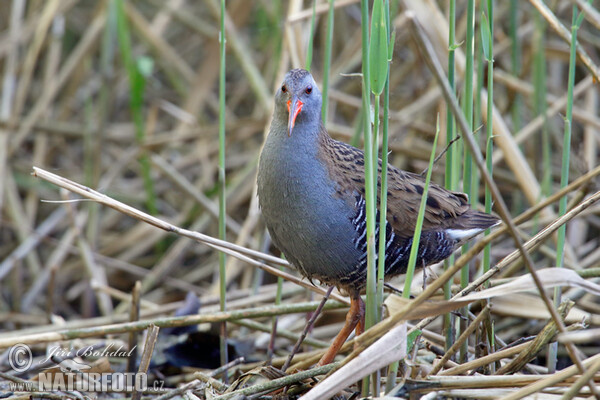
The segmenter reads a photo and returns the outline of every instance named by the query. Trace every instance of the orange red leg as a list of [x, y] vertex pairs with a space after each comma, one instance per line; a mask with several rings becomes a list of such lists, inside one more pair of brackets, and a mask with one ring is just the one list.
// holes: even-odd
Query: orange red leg
[[327, 351], [318, 362], [318, 366], [322, 366], [332, 362], [340, 349], [343, 345], [352, 331], [356, 329], [356, 335], [361, 334], [364, 330], [364, 324], [365, 306], [363, 301], [359, 295], [352, 295], [350, 309], [346, 317], [345, 324], [341, 330], [335, 338], [333, 342]]

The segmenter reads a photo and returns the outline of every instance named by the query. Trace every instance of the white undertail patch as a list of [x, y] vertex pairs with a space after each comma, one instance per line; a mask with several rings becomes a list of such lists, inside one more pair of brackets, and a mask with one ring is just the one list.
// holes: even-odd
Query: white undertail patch
[[[467, 240], [476, 236], [485, 230], [481, 228], [472, 228], [470, 229], [446, 229], [444, 232], [452, 238], [459, 241]], [[502, 221], [499, 221], [495, 224], [490, 226], [489, 228], [499, 225]]]

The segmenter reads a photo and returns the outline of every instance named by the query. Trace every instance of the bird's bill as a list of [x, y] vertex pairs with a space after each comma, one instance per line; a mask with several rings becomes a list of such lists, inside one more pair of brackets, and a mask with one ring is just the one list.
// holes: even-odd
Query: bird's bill
[[302, 109], [303, 104], [304, 103], [294, 96], [291, 100], [288, 100], [287, 104], [289, 116], [288, 125], [288, 136], [291, 136], [292, 131], [294, 127], [296, 118]]

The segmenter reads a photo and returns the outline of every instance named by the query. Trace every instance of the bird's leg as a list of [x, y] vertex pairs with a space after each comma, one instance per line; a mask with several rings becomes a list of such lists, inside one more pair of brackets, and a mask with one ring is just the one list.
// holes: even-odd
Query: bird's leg
[[[365, 329], [365, 304], [361, 297], [358, 297], [359, 309], [359, 320], [356, 326], [355, 331], [355, 336], [357, 337], [363, 333], [364, 333]], [[358, 347], [360, 343], [356, 342], [354, 343], [354, 347], [355, 351]]]
[[333, 342], [327, 351], [318, 362], [318, 366], [322, 366], [332, 362], [340, 349], [354, 329], [361, 327], [361, 334], [364, 329], [364, 314], [365, 312], [364, 303], [358, 294], [354, 295], [351, 295], [351, 302], [350, 309], [346, 317], [345, 324], [341, 330], [335, 338]]
[[358, 336], [365, 332], [365, 304], [361, 297], [358, 297], [357, 299], [359, 310], [359, 319], [355, 329], [355, 335]]
[[289, 367], [294, 356], [298, 351], [302, 343], [306, 337], [310, 329], [312, 329], [317, 318], [320, 314], [334, 287], [330, 286], [327, 291], [321, 302], [315, 311], [310, 318], [305, 327], [301, 335], [298, 339], [292, 351], [289, 355], [281, 370], [285, 372]]

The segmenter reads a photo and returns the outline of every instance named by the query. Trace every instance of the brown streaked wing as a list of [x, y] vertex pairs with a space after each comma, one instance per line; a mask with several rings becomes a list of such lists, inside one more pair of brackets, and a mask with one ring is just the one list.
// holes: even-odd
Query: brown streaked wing
[[[421, 176], [400, 170], [390, 165], [388, 172], [388, 206], [387, 219], [396, 234], [405, 237], [409, 237], [413, 235], [421, 197], [425, 181]], [[363, 152], [345, 143], [334, 140], [327, 135], [323, 135], [325, 142], [321, 148], [323, 152], [321, 156], [329, 169], [331, 178], [338, 183], [336, 190], [338, 195], [354, 202], [353, 193], [359, 193], [364, 196], [364, 156]], [[428, 195], [428, 202], [424, 218], [423, 231], [440, 230], [448, 228], [462, 228], [464, 224], [460, 217], [470, 210], [467, 197], [464, 193], [451, 192], [434, 183], [430, 183]], [[381, 163], [379, 159], [379, 176], [381, 172]], [[378, 201], [380, 189], [378, 184]]]

